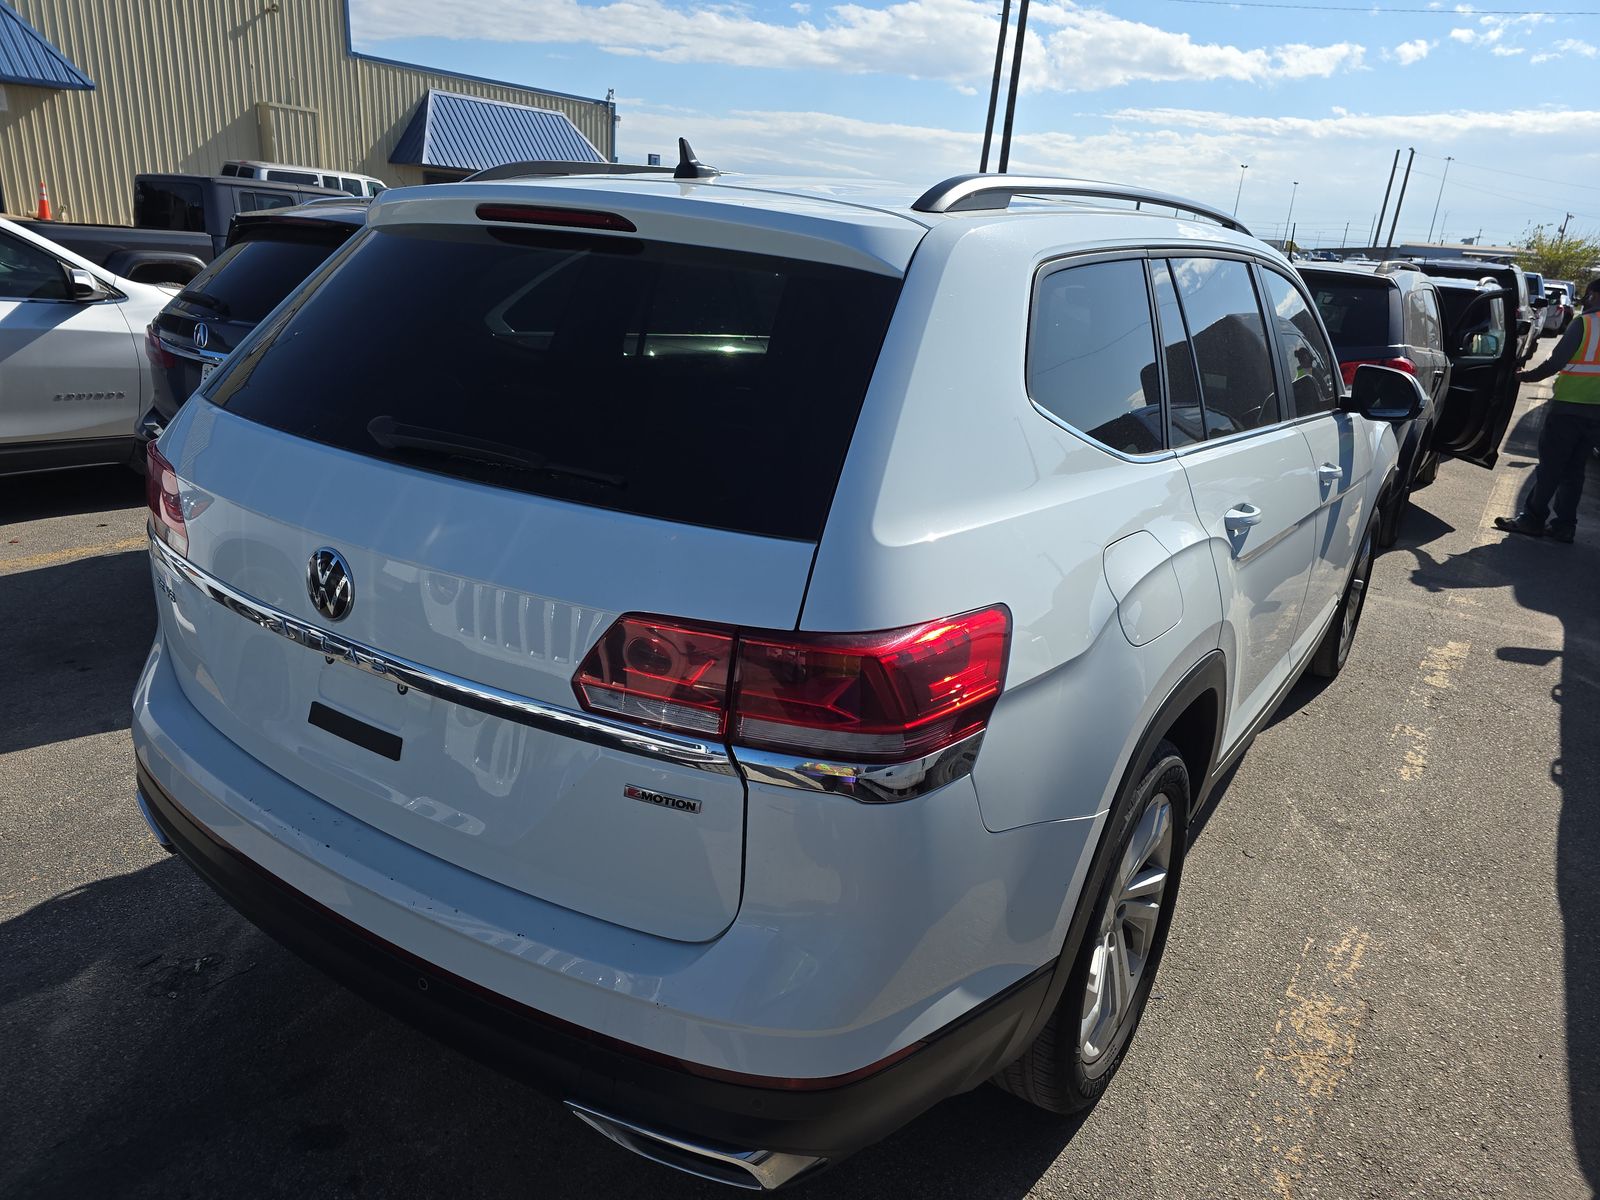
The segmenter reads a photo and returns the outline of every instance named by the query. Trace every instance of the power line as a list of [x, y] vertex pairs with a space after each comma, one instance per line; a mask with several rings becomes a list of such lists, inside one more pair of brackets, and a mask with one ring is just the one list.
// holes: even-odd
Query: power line
[[1499, 10], [1474, 8], [1467, 12], [1441, 8], [1386, 8], [1359, 6], [1277, 2], [1266, 0], [1169, 0], [1169, 2], [1218, 7], [1273, 9], [1359, 13], [1379, 15], [1429, 15], [1444, 16], [1457, 20], [1486, 15], [1567, 17], [1572, 16], [1600, 16], [1600, 10]]
[[[1473, 184], [1462, 182], [1458, 179], [1454, 187], [1489, 195], [1498, 198], [1528, 205], [1537, 209], [1559, 209], [1566, 212], [1564, 207], [1554, 203], [1545, 197], [1532, 197], [1501, 192]], [[1600, 214], [1586, 213], [1574, 210], [1574, 215], [1600, 221]], [[1443, 180], [1441, 176], [1421, 171], [1414, 171], [1415, 175], [1424, 178]]]
[[[1574, 187], [1586, 190], [1600, 191], [1600, 186], [1579, 184], [1568, 180], [1561, 180], [1544, 177], [1539, 177], [1497, 168], [1493, 168], [1465, 162], [1458, 158], [1453, 159], [1458, 166], [1500, 174], [1515, 178], [1558, 185], [1564, 187]], [[1419, 157], [1430, 158], [1441, 162], [1443, 157], [1418, 152]]]

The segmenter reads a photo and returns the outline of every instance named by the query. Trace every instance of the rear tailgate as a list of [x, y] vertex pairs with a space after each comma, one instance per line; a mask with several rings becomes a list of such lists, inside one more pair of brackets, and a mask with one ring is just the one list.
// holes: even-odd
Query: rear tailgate
[[[715, 733], [699, 741], [580, 712], [571, 681], [581, 659], [623, 611], [770, 629], [794, 628], [820, 530], [898, 287], [899, 279], [831, 266], [628, 239], [628, 245], [451, 226], [368, 233], [270, 321], [162, 438], [184, 525], [156, 550], [163, 633], [184, 691], [213, 725], [265, 764], [350, 815], [446, 860], [543, 899], [648, 933], [689, 941], [712, 939], [734, 919], [742, 885], [744, 789]], [[307, 578], [322, 550], [337, 552], [350, 585], [341, 602], [317, 608]]]

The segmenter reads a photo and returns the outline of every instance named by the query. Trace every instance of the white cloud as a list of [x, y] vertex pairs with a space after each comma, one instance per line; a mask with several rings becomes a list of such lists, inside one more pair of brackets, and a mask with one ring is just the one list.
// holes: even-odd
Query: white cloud
[[1513, 46], [1496, 45], [1491, 48], [1491, 53], [1498, 57], [1508, 57], [1521, 55], [1526, 52], [1525, 47]]
[[1555, 49], [1562, 53], [1574, 53], [1586, 58], [1594, 58], [1600, 54], [1600, 48], [1583, 40], [1567, 38], [1555, 43]]
[[1417, 39], [1397, 44], [1389, 53], [1401, 66], [1409, 66], [1426, 58], [1435, 44], [1429, 42], [1425, 39]]
[[[674, 4], [666, 0], [534, 0], [509, 7], [501, 0], [459, 0], [446, 6], [434, 0], [353, 0], [353, 23], [364, 44], [395, 38], [429, 37], [535, 43], [586, 43], [615, 54], [687, 62], [899, 75], [969, 87], [988, 84], [997, 29], [991, 0], [898, 0], [880, 8], [847, 1], [826, 8], [819, 19], [808, 19], [803, 3], [794, 6], [803, 19], [786, 25], [752, 15], [749, 9], [694, 0]], [[1029, 44], [1024, 58], [1023, 83], [1027, 89], [1072, 92], [1096, 90], [1142, 81], [1233, 81], [1259, 84], [1330, 76], [1362, 66], [1365, 48], [1350, 42], [1247, 47], [1209, 42], [1064, 0], [1042, 0], [1031, 9]]]
[[1448, 35], [1451, 39], [1461, 43], [1470, 44], [1476, 41], [1478, 36], [1477, 32], [1471, 28], [1461, 27], [1452, 29]]

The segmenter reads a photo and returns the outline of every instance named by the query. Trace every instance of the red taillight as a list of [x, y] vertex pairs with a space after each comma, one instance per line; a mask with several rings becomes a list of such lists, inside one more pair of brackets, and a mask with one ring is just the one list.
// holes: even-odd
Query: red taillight
[[475, 211], [479, 220], [558, 226], [573, 228], [606, 230], [631, 233], [638, 231], [633, 222], [618, 214], [597, 211], [543, 207], [519, 204], [479, 204]]
[[582, 707], [594, 712], [659, 727], [719, 737], [725, 734], [728, 685], [734, 645], [733, 631], [626, 614], [611, 625], [586, 656], [572, 682]]
[[147, 467], [146, 480], [147, 498], [152, 528], [166, 543], [181, 554], [187, 554], [188, 546], [186, 528], [176, 472], [158, 449], [155, 440], [147, 444]]
[[145, 353], [148, 360], [154, 367], [161, 369], [169, 369], [176, 365], [176, 358], [160, 341], [154, 325], [147, 327], [145, 342]]
[[1413, 376], [1417, 375], [1416, 365], [1407, 358], [1392, 358], [1383, 360], [1353, 360], [1341, 362], [1341, 374], [1346, 387], [1353, 386], [1355, 371], [1360, 365], [1374, 365], [1402, 371]]
[[631, 615], [616, 621], [584, 659], [572, 684], [586, 710], [668, 729], [725, 737], [736, 744], [867, 763], [906, 762], [946, 747], [983, 728], [1002, 689], [1009, 637], [1009, 612], [1000, 606], [882, 633], [837, 635], [778, 633], [701, 626]]

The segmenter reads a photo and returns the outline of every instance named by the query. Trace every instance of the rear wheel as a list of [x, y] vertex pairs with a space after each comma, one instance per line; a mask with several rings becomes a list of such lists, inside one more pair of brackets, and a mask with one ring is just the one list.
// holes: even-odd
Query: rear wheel
[[1108, 830], [1090, 872], [1084, 900], [1092, 895], [1094, 907], [1058, 1006], [1032, 1045], [994, 1080], [1000, 1087], [1048, 1111], [1065, 1114], [1086, 1110], [1097, 1101], [1120, 1063], [1145, 1007], [1165, 943], [1182, 864], [1190, 790], [1188, 771], [1176, 748], [1165, 740], [1158, 745], [1146, 770], [1115, 804]]
[[1401, 523], [1410, 505], [1410, 489], [1403, 485], [1397, 485], [1394, 496], [1381, 508], [1376, 541], [1379, 548], [1388, 549], [1396, 543]]
[[1369, 586], [1375, 553], [1374, 532], [1383, 520], [1381, 512], [1374, 519], [1362, 541], [1346, 588], [1334, 617], [1310, 663], [1311, 674], [1331, 680], [1341, 672], [1352, 647]]

